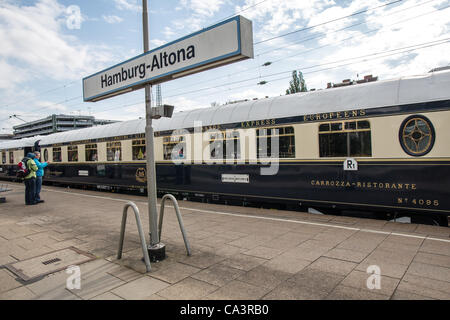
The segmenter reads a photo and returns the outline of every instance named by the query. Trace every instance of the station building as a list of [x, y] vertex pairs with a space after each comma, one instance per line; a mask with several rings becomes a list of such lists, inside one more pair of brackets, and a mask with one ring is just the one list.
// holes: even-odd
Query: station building
[[0, 141], [7, 141], [13, 139], [13, 135], [11, 134], [0, 134]]
[[61, 132], [77, 129], [86, 128], [101, 125], [110, 124], [116, 122], [115, 120], [108, 120], [96, 119], [92, 116], [74, 115], [59, 115], [53, 114], [53, 115], [37, 120], [21, 124], [13, 127], [14, 131], [14, 139], [18, 139], [40, 135], [47, 135], [52, 133]]

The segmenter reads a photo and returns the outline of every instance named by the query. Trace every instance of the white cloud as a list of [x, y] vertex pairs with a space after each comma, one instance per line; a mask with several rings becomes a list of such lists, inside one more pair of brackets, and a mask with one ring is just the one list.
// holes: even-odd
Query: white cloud
[[[105, 62], [111, 61], [114, 56], [109, 48], [99, 45], [89, 45], [80, 43], [75, 36], [66, 35], [65, 22], [66, 8], [54, 0], [41, 0], [33, 6], [19, 6], [6, 3], [0, 4], [0, 60], [5, 68], [5, 63], [19, 72], [16, 81], [22, 81], [36, 79], [42, 77], [49, 77], [56, 80], [69, 79], [77, 79], [103, 66]], [[4, 82], [5, 77], [10, 78], [11, 74], [2, 73], [0, 77], [0, 83]], [[26, 77], [21, 76], [20, 70], [27, 70]]]
[[39, 109], [40, 108], [47, 110], [44, 112], [51, 112], [51, 110], [56, 111], [65, 112], [69, 110], [69, 108], [65, 105], [61, 103], [57, 103], [49, 101], [39, 101], [35, 103], [35, 108]]
[[2, 76], [0, 74], [0, 89], [10, 90], [12, 91], [16, 85], [26, 80], [27, 78], [27, 71], [19, 67], [13, 66], [4, 60], [0, 57], [0, 68]]
[[102, 15], [102, 17], [107, 23], [112, 24], [119, 23], [123, 21], [123, 18], [113, 15], [109, 15], [109, 16]]
[[[184, 34], [195, 31], [205, 27], [205, 22], [207, 21], [217, 13], [218, 13], [224, 4], [227, 2], [223, 0], [180, 0], [179, 5], [175, 7], [175, 11], [186, 11], [191, 14], [185, 18], [181, 20], [176, 20], [172, 22], [172, 23], [176, 30], [183, 30]], [[165, 35], [170, 36], [171, 34]]]
[[205, 21], [204, 17], [197, 16], [196, 14], [185, 19], [177, 21], [175, 21], [172, 23], [177, 30], [181, 31], [185, 34], [191, 32], [197, 31], [202, 28], [204, 27], [204, 23]]
[[172, 29], [172, 28], [166, 26], [164, 29], [164, 31], [162, 33], [166, 36], [164, 37], [169, 38], [173, 36], [174, 34], [175, 36], [175, 32]]
[[140, 11], [142, 10], [140, 5], [136, 4], [138, 3], [137, 0], [114, 0], [115, 4], [117, 9], [121, 10]]
[[[431, 41], [445, 36], [449, 32], [450, 22], [447, 9], [419, 17], [418, 16], [432, 11], [448, 2], [448, 0], [429, 1], [409, 0], [322, 25], [306, 31], [300, 32], [255, 46], [255, 56], [260, 64], [264, 61], [280, 61], [274, 64], [280, 70], [288, 70], [290, 65], [296, 69], [332, 61], [336, 61]], [[315, 1], [301, 1], [287, 0], [282, 2], [274, 1], [266, 1], [241, 14], [253, 21], [255, 42], [350, 15], [356, 12], [386, 4], [387, 2], [376, 0], [354, 0], [346, 3], [321, 0]], [[447, 52], [448, 45], [442, 45], [438, 47], [414, 51], [411, 55], [397, 55], [380, 59], [368, 61], [315, 73], [309, 73], [319, 68], [305, 70], [308, 87], [323, 88], [328, 81], [337, 82], [347, 78], [355, 78], [367, 74], [379, 75], [383, 79], [426, 72], [431, 68], [449, 64], [450, 58], [441, 52]], [[258, 4], [259, 0], [248, 0], [241, 6], [236, 6], [236, 11]], [[335, 31], [360, 22], [367, 22], [359, 26], [336, 32]], [[379, 28], [379, 31], [368, 34], [362, 33]], [[272, 51], [268, 54], [258, 57], [258, 53]], [[308, 41], [303, 40], [317, 36], [321, 38]], [[419, 18], [397, 23], [414, 17]], [[298, 43], [285, 48], [294, 41]], [[352, 37], [352, 39], [342, 42], [342, 40]], [[339, 65], [335, 64], [327, 67]]]
[[124, 110], [129, 117], [132, 113], [131, 118], [137, 118], [133, 115], [141, 115], [145, 113], [145, 102], [141, 102], [143, 103], [138, 103], [135, 105], [124, 108], [123, 110], [123, 112]]
[[204, 108], [210, 107], [210, 104], [196, 100], [189, 99], [185, 97], [177, 97], [164, 99], [164, 96], [163, 98], [163, 102], [167, 104], [172, 105], [175, 107], [175, 112], [191, 110], [195, 109]]
[[224, 0], [181, 0], [180, 5], [186, 9], [189, 9], [193, 11], [195, 15], [202, 16], [210, 17], [214, 15], [215, 13], [219, 11], [220, 7], [224, 4]]
[[158, 39], [152, 39], [151, 41], [150, 39], [150, 44], [154, 47], [159, 47], [167, 43], [167, 41]]
[[[50, 112], [65, 112], [69, 110], [68, 105], [54, 103], [63, 99], [57, 94], [63, 90], [46, 94], [47, 98], [42, 96], [46, 89], [52, 86], [57, 87], [68, 80], [81, 85], [81, 78], [105, 67], [111, 63], [120, 59], [109, 46], [98, 44], [90, 44], [82, 43], [75, 35], [79, 30], [69, 30], [66, 24], [68, 17], [66, 7], [62, 5], [56, 0], [41, 0], [31, 5], [21, 5], [14, 1], [0, 2], [0, 74], [0, 106], [7, 106], [8, 114], [12, 113], [11, 108], [18, 110], [17, 114], [34, 116], [36, 108], [42, 108], [41, 115]], [[67, 99], [81, 95], [81, 86], [69, 88]], [[0, 123], [0, 127], [5, 127], [5, 123]]]
[[[428, 42], [438, 39], [448, 32], [448, 12], [442, 11], [434, 12], [428, 15], [423, 14], [434, 11], [436, 2], [414, 7], [420, 1], [408, 1], [389, 11], [378, 9], [366, 17], [370, 29], [381, 29], [376, 32], [367, 36], [362, 35], [333, 48], [327, 52], [326, 61], [335, 61], [365, 55], [372, 59], [371, 54]], [[426, 72], [433, 68], [449, 62], [449, 58], [440, 53], [445, 52], [449, 44], [438, 47], [413, 51], [409, 54], [401, 54], [389, 56], [381, 59], [371, 60], [347, 66], [340, 70], [341, 74], [346, 71], [348, 75], [346, 79], [351, 76], [356, 77], [357, 73], [380, 75], [384, 79]], [[326, 36], [320, 43], [325, 44], [334, 44], [340, 39]], [[360, 31], [339, 32], [340, 38], [344, 38], [360, 33]], [[397, 23], [413, 17], [419, 18], [401, 23]], [[370, 5], [371, 7], [377, 3]]]
[[252, 89], [248, 89], [243, 91], [235, 93], [234, 93], [230, 95], [231, 101], [236, 100], [242, 100], [246, 99], [251, 100], [256, 98], [261, 99], [266, 97], [267, 96], [275, 96], [278, 94], [274, 92], [269, 93], [269, 92], [264, 91], [264, 92]]
[[292, 31], [297, 23], [305, 27], [305, 23], [322, 12], [325, 7], [332, 5], [335, 1], [325, 0], [309, 1], [287, 0], [280, 1], [272, 0], [261, 3], [261, 0], [248, 0], [241, 6], [236, 6], [234, 11], [239, 12], [243, 10], [242, 15], [258, 24], [259, 28], [255, 31], [254, 38], [259, 40], [278, 35], [287, 31]]
[[[265, 75], [286, 71], [287, 78], [293, 69], [303, 71], [308, 88], [324, 88], [327, 82], [339, 82], [347, 78], [354, 79], [369, 74], [385, 79], [427, 72], [431, 68], [449, 64], [450, 44], [415, 51], [410, 54], [391, 56], [318, 72], [313, 71], [339, 64], [314, 68], [305, 68], [315, 65], [360, 56], [446, 37], [450, 30], [449, 9], [435, 13], [403, 23], [391, 24], [432, 11], [439, 6], [447, 6], [450, 0], [435, 0], [428, 3], [424, 0], [407, 0], [366, 13], [329, 23], [255, 46], [255, 59], [241, 62], [188, 77], [163, 85], [163, 102], [175, 105], [177, 111], [208, 107], [213, 100], [222, 103], [232, 100], [259, 98], [284, 94], [290, 79], [275, 81], [270, 79], [284, 78], [283, 74], [270, 77]], [[71, 31], [66, 28], [67, 9], [56, 0], [35, 0], [32, 5], [24, 6], [19, 3], [31, 3], [8, 0], [0, 1], [0, 100], [7, 100], [1, 106], [15, 99], [28, 101], [40, 88], [27, 88], [27, 81], [46, 78], [50, 80], [75, 79], [107, 66], [140, 53], [139, 48], [122, 48], [79, 42], [77, 30]], [[256, 42], [348, 15], [358, 11], [386, 4], [388, 0], [361, 0], [343, 1], [323, 0], [307, 1], [291, 0], [275, 1], [247, 0], [243, 1], [217, 0], [174, 0], [172, 19], [157, 27], [161, 30], [158, 39], [151, 39], [151, 48], [158, 47], [177, 37], [200, 29], [234, 12], [244, 11], [240, 14], [253, 21], [254, 38]], [[133, 119], [144, 113], [142, 104], [98, 113], [101, 118]], [[140, 11], [141, 0], [113, 0], [112, 5], [121, 10]], [[258, 76], [270, 82], [263, 86], [253, 86], [260, 80], [255, 80], [229, 85], [230, 83]], [[334, 32], [357, 22], [368, 22], [360, 26]], [[379, 28], [381, 29], [366, 36], [362, 32]], [[108, 99], [103, 108], [110, 110], [112, 101]], [[275, 62], [268, 67], [258, 67], [267, 61]], [[123, 106], [133, 101], [128, 94]], [[208, 86], [216, 88], [189, 93]], [[301, 41], [315, 36], [321, 37], [308, 41]], [[51, 101], [53, 97], [46, 97], [41, 100]], [[10, 113], [3, 117], [0, 108], [0, 119], [6, 118]], [[355, 37], [344, 42], [338, 42], [350, 37]], [[64, 100], [55, 97], [54, 102]], [[407, 8], [424, 3], [416, 8]], [[140, 28], [131, 32], [140, 33]], [[76, 108], [68, 104], [69, 110]], [[271, 51], [263, 55], [258, 54]]]

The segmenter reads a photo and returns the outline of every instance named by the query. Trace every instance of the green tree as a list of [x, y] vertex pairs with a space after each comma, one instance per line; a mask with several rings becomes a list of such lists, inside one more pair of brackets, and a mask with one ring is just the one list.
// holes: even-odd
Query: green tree
[[305, 80], [304, 80], [302, 72], [298, 71], [298, 75], [296, 70], [295, 69], [292, 73], [292, 80], [290, 81], [290, 85], [288, 89], [286, 91], [286, 95], [295, 93], [300, 92], [306, 92], [307, 88]]

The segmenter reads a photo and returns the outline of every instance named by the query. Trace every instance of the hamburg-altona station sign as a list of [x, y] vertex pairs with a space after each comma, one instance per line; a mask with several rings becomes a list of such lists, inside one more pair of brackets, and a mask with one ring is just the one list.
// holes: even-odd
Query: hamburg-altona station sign
[[237, 16], [157, 48], [87, 77], [83, 79], [83, 95], [84, 101], [97, 101], [142, 88], [146, 85], [161, 83], [166, 81], [245, 59], [253, 58], [253, 37], [251, 21], [241, 16]]

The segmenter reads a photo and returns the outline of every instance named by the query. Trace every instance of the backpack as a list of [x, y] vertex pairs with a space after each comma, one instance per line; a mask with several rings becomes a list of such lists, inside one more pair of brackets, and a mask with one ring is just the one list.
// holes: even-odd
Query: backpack
[[25, 157], [18, 163], [18, 168], [16, 176], [18, 177], [16, 178], [24, 179], [30, 172], [30, 170], [28, 166], [28, 161], [32, 159], [31, 158]]

